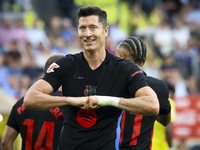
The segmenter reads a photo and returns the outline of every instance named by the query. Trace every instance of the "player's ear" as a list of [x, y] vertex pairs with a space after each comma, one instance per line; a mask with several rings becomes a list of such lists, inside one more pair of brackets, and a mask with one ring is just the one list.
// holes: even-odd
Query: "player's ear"
[[127, 58], [125, 54], [123, 53], [121, 53], [120, 56], [122, 59], [126, 59]]

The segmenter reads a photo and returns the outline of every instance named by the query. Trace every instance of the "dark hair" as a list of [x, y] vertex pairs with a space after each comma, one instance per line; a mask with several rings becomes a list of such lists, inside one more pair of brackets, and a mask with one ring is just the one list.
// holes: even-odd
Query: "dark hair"
[[88, 6], [90, 7], [83, 7], [79, 8], [79, 9], [76, 14], [77, 14], [77, 18], [76, 22], [78, 27], [79, 21], [79, 20], [81, 17], [85, 17], [93, 15], [95, 15], [99, 17], [99, 22], [102, 23], [104, 28], [107, 26], [107, 13], [103, 10], [102, 10], [98, 7], [92, 6]]
[[141, 66], [143, 66], [146, 60], [146, 55], [147, 51], [146, 46], [142, 39], [138, 37], [130, 37], [126, 39], [121, 42], [118, 47], [122, 47], [123, 46], [127, 48], [131, 54], [131, 55], [133, 58], [135, 63]]
[[60, 58], [66, 56], [63, 54], [53, 54], [51, 55], [47, 58], [43, 71], [45, 74], [47, 70], [51, 64]]

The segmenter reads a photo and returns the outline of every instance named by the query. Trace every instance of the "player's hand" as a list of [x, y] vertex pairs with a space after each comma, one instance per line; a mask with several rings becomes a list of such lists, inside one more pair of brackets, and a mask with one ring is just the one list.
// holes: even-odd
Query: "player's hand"
[[71, 97], [71, 105], [77, 107], [78, 107], [82, 109], [87, 109], [88, 107], [89, 101], [89, 97]]
[[89, 101], [86, 105], [87, 108], [85, 109], [89, 110], [92, 109], [96, 109], [101, 108], [99, 107], [101, 106], [97, 105], [98, 101], [98, 98], [94, 96], [89, 96]]

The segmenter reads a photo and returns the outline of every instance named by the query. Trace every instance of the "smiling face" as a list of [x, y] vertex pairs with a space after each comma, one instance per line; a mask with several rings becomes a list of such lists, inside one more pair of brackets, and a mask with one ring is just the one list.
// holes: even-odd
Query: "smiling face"
[[95, 50], [99, 50], [104, 49], [105, 51], [105, 38], [108, 34], [108, 30], [109, 28], [108, 26], [104, 28], [102, 23], [99, 22], [99, 17], [95, 15], [90, 15], [92, 16], [80, 17], [79, 20], [78, 27], [78, 31], [79, 37], [83, 46], [83, 49], [87, 51]]

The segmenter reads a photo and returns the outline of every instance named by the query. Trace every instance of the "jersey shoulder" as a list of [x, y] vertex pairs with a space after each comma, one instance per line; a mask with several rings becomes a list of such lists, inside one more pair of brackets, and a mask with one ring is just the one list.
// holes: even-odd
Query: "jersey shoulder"
[[80, 61], [81, 60], [83, 56], [83, 52], [79, 52], [81, 53], [72, 54], [68, 54], [63, 57], [58, 59], [58, 60], [55, 61], [55, 63], [60, 65], [68, 63], [67, 64], [71, 63], [69, 62]]
[[150, 76], [146, 76], [146, 78], [147, 82], [152, 89], [155, 89], [155, 93], [156, 91], [164, 93], [169, 94], [168, 88], [165, 82], [164, 81]]

